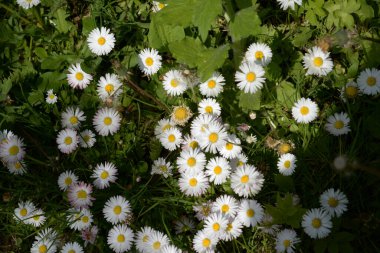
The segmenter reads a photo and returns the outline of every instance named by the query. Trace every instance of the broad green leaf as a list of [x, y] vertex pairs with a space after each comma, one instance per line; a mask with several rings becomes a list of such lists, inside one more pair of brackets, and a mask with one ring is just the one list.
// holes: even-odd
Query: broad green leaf
[[294, 103], [296, 100], [297, 96], [296, 89], [295, 89], [293, 84], [289, 83], [290, 82], [282, 81], [276, 88], [277, 100], [284, 106], [289, 109], [290, 108], [294, 105]]
[[151, 20], [149, 29], [148, 38], [149, 43], [152, 48], [160, 48], [163, 46], [167, 45], [168, 43], [181, 40], [185, 38], [185, 34], [183, 28], [184, 27], [164, 24], [162, 24], [158, 22], [156, 17]]
[[374, 10], [371, 6], [367, 4], [366, 0], [359, 0], [361, 6], [359, 10], [355, 12], [359, 17], [361, 21], [365, 21], [366, 19], [370, 19], [374, 17]]
[[44, 100], [44, 95], [41, 91], [37, 90], [38, 91], [34, 91], [29, 94], [28, 100], [31, 105], [33, 105], [39, 102], [45, 101]]
[[4, 101], [6, 99], [7, 95], [11, 89], [12, 87], [12, 80], [9, 78], [8, 78], [4, 80], [0, 83], [0, 101]]
[[229, 25], [229, 32], [234, 42], [235, 41], [236, 41], [247, 37], [252, 35], [256, 35], [260, 33], [261, 29], [260, 30], [261, 21], [254, 7], [251, 7], [243, 9], [236, 13], [236, 14], [233, 21], [232, 19]]
[[292, 42], [294, 46], [299, 47], [303, 47], [309, 40], [312, 36], [313, 32], [313, 30], [309, 28], [304, 28], [304, 27], [300, 29], [300, 33], [295, 34]]
[[82, 34], [86, 36], [94, 29], [97, 27], [96, 24], [95, 18], [92, 16], [86, 16], [88, 17], [83, 17], [82, 22]]
[[170, 51], [177, 60], [179, 62], [187, 65], [192, 68], [198, 66], [199, 64], [200, 58], [201, 60], [206, 49], [202, 44], [201, 42], [192, 38], [188, 37], [186, 37], [186, 38], [180, 41], [170, 43], [169, 45], [169, 49]]
[[65, 19], [69, 16], [64, 9], [59, 9], [55, 12], [54, 16], [56, 19], [56, 27], [59, 32], [64, 33], [68, 32], [72, 27], [74, 27], [71, 22], [69, 22]]
[[202, 58], [202, 60], [198, 66], [198, 73], [201, 79], [201, 81], [205, 81], [209, 78], [210, 78], [212, 74], [214, 71], [222, 66], [228, 56], [229, 45], [224, 45], [215, 49], [214, 48], [208, 49], [207, 50]]
[[177, 26], [179, 25], [185, 27], [192, 25], [193, 13], [196, 11], [200, 11], [195, 9], [196, 0], [170, 0], [172, 1], [167, 1], [168, 5], [157, 13], [153, 14], [157, 20], [159, 20], [161, 24], [171, 24]]
[[221, 0], [206, 0], [208, 1], [201, 0], [197, 0], [194, 7], [196, 11], [194, 11], [193, 18], [193, 24], [198, 27], [200, 36], [204, 40], [206, 39], [211, 26], [215, 21], [216, 17], [221, 14], [223, 10]]
[[239, 98], [239, 107], [241, 107], [243, 111], [248, 112], [254, 110], [258, 110], [260, 109], [261, 101], [261, 92], [260, 90], [253, 94], [241, 92]]
[[37, 56], [38, 57], [41, 59], [48, 57], [48, 55], [45, 49], [41, 47], [38, 47], [34, 49], [34, 52]]

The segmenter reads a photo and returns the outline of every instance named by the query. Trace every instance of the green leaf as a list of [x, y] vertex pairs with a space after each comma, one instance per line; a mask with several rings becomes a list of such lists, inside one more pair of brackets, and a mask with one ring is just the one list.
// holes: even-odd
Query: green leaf
[[45, 49], [41, 47], [36, 47], [34, 50], [34, 52], [37, 56], [38, 57], [41, 59], [48, 57], [48, 55]]
[[96, 24], [95, 18], [92, 16], [86, 16], [88, 17], [83, 17], [82, 22], [82, 34], [86, 36], [94, 29], [97, 27]]
[[297, 95], [296, 88], [295, 90], [294, 85], [288, 82], [284, 81], [282, 81], [276, 88], [277, 99], [279, 103], [280, 103], [284, 106], [289, 109], [290, 108], [293, 106], [295, 101], [296, 101]]
[[325, 240], [315, 240], [315, 243], [313, 249], [314, 247], [314, 252], [317, 253], [324, 253], [326, 251], [327, 247], [327, 241]]
[[7, 95], [12, 87], [12, 80], [9, 78], [8, 78], [4, 80], [0, 83], [0, 101], [4, 101], [6, 99]]
[[163, 46], [167, 45], [168, 43], [181, 40], [185, 38], [185, 35], [183, 27], [179, 26], [175, 26], [171, 25], [163, 24], [157, 21], [157, 18], [153, 18], [150, 24], [148, 36], [148, 40], [151, 47], [154, 48], [160, 48]]
[[260, 90], [255, 93], [254, 94], [241, 92], [239, 98], [239, 107], [241, 107], [243, 111], [248, 112], [254, 110], [258, 110], [260, 109], [261, 99], [261, 92]]
[[197, 0], [195, 5], [194, 8], [198, 11], [194, 11], [193, 21], [193, 25], [198, 26], [200, 36], [204, 40], [207, 38], [208, 32], [211, 26], [215, 21], [216, 17], [221, 14], [223, 10], [221, 0], [206, 0], [208, 1], [201, 0]]
[[359, 17], [361, 21], [365, 21], [366, 19], [370, 19], [374, 17], [374, 10], [371, 6], [367, 4], [366, 0], [359, 0], [361, 6], [359, 10], [355, 12]]
[[171, 43], [169, 45], [169, 49], [178, 62], [185, 64], [186, 64], [190, 67], [197, 67], [199, 60], [203, 57], [203, 53], [207, 50], [206, 49], [199, 40], [196, 40], [192, 38], [188, 37], [186, 37], [186, 38], [180, 41]]
[[180, 25], [181, 26], [186, 27], [192, 24], [193, 18], [193, 13], [196, 11], [200, 11], [195, 9], [196, 0], [170, 0], [172, 1], [167, 1], [168, 5], [157, 13], [153, 14], [157, 20], [160, 20], [161, 24], [171, 24], [176, 26]]
[[53, 16], [56, 18], [56, 27], [59, 32], [63, 33], [67, 33], [70, 29], [74, 27], [72, 23], [65, 20], [69, 16], [64, 9], [58, 9]]
[[251, 7], [243, 9], [236, 13], [234, 20], [231, 21], [229, 25], [229, 32], [231, 36], [233, 41], [236, 41], [247, 37], [253, 35], [257, 35], [260, 33], [261, 29], [260, 30], [261, 21], [254, 7]]
[[198, 64], [198, 73], [200, 77], [201, 81], [205, 81], [209, 78], [210, 78], [212, 74], [214, 71], [222, 66], [228, 56], [229, 45], [224, 45], [215, 49], [213, 48], [207, 50], [202, 58], [202, 61]]
[[285, 192], [292, 192], [294, 189], [294, 183], [292, 178], [288, 176], [280, 175], [282, 174], [278, 174], [276, 175], [275, 176], [275, 183], [279, 188], [280, 191]]
[[38, 104], [36, 103], [40, 102], [44, 101], [44, 94], [42, 92], [37, 90], [38, 91], [34, 91], [29, 94], [28, 100], [31, 105]]
[[309, 40], [312, 37], [313, 31], [312, 29], [304, 27], [303, 27], [301, 28], [300, 29], [300, 33], [295, 34], [292, 42], [294, 46], [299, 47], [303, 47]]

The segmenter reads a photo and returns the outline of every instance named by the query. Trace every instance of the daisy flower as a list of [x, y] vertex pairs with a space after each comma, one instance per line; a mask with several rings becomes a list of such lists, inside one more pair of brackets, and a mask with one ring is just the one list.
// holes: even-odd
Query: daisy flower
[[110, 98], [117, 98], [122, 92], [122, 85], [123, 85], [116, 74], [111, 74], [107, 73], [106, 75], [101, 77], [97, 85], [97, 92], [99, 97], [103, 102]]
[[79, 136], [78, 138], [77, 133], [75, 130], [68, 128], [61, 130], [58, 134], [57, 139], [56, 141], [58, 145], [58, 149], [63, 153], [68, 154], [72, 153], [73, 151], [77, 149], [79, 142]]
[[181, 173], [193, 172], [195, 173], [202, 172], [206, 163], [206, 157], [204, 153], [199, 149], [189, 149], [187, 150], [182, 150], [179, 157], [177, 159], [177, 166], [179, 167], [178, 171]]
[[93, 123], [96, 131], [102, 136], [105, 136], [112, 135], [118, 131], [120, 127], [121, 117], [119, 113], [113, 108], [109, 108], [105, 107], [98, 110], [93, 119]]
[[318, 115], [318, 111], [319, 111], [317, 104], [310, 99], [308, 98], [300, 98], [295, 104], [292, 108], [292, 115], [296, 122], [301, 123], [308, 123], [316, 119]]
[[84, 251], [82, 247], [79, 243], [75, 242], [68, 242], [62, 247], [61, 252], [62, 253], [84, 253]]
[[86, 115], [85, 117], [83, 110], [82, 112], [79, 108], [73, 107], [68, 107], [61, 115], [61, 123], [63, 128], [69, 128], [78, 129], [80, 126], [81, 122], [85, 121], [86, 119]]
[[294, 149], [295, 147], [295, 145], [293, 143], [289, 142], [282, 142], [279, 146], [278, 144], [277, 151], [280, 155], [288, 153]]
[[233, 159], [235, 158], [241, 153], [242, 149], [240, 145], [241, 143], [240, 139], [235, 136], [237, 135], [231, 134], [233, 135], [228, 135], [227, 143], [219, 148], [219, 153], [224, 157], [228, 159]]
[[161, 253], [182, 253], [182, 250], [181, 250], [176, 247], [172, 245], [166, 245], [166, 246], [162, 248]]
[[264, 181], [264, 176], [258, 171], [256, 169], [253, 165], [248, 165], [248, 164], [236, 169], [236, 170], [231, 176], [231, 187], [237, 195], [247, 197], [252, 195], [256, 195], [261, 189], [263, 185]]
[[203, 96], [210, 97], [216, 97], [223, 91], [223, 87], [225, 84], [225, 78], [219, 72], [215, 72], [211, 75], [213, 76], [210, 78], [205, 82], [200, 84], [199, 86], [200, 92]]
[[170, 163], [171, 162], [166, 162], [165, 158], [160, 157], [153, 162], [151, 173], [152, 175], [155, 174], [162, 175], [166, 178], [170, 176], [172, 176], [172, 167]]
[[95, 199], [91, 196], [92, 190], [92, 186], [91, 184], [87, 184], [83, 182], [77, 182], [79, 183], [72, 184], [68, 189], [68, 199], [70, 203], [73, 207], [78, 209], [81, 208], [87, 208], [87, 207], [92, 205], [92, 201]]
[[204, 134], [203, 134], [199, 137], [199, 141], [201, 148], [207, 152], [211, 153], [216, 154], [218, 149], [222, 146], [226, 144], [227, 139], [228, 135], [224, 127], [219, 123], [215, 121], [211, 122], [205, 130]]
[[65, 191], [72, 185], [77, 183], [78, 181], [78, 177], [71, 171], [66, 171], [62, 173], [61, 173], [58, 179], [58, 184], [59, 188], [63, 191]]
[[177, 235], [178, 234], [188, 232], [188, 231], [193, 232], [195, 231], [195, 225], [194, 221], [185, 216], [181, 216], [180, 219], [174, 221], [174, 227]]
[[162, 3], [158, 1], [153, 1], [152, 4], [153, 4], [152, 9], [153, 12], [157, 12], [164, 8], [164, 7], [168, 5], [163, 3]]
[[219, 124], [220, 125], [217, 119], [217, 118], [212, 115], [206, 114], [200, 114], [192, 121], [191, 126], [191, 135], [199, 139], [199, 136], [205, 134], [211, 123]]
[[134, 239], [134, 234], [132, 230], [124, 224], [120, 224], [122, 225], [116, 225], [109, 231], [107, 239], [107, 242], [109, 246], [114, 252], [118, 253], [122, 253], [130, 250], [132, 246]]
[[113, 163], [109, 162], [105, 162], [104, 164], [97, 164], [93, 173], [90, 178], [95, 178], [94, 183], [93, 183], [95, 187], [99, 189], [103, 189], [109, 187], [109, 183], [113, 183], [116, 181], [118, 172], [116, 167]]
[[95, 136], [95, 135], [91, 130], [87, 129], [81, 132], [80, 131], [79, 140], [79, 145], [84, 148], [89, 148], [93, 147], [96, 141]]
[[156, 126], [154, 131], [157, 138], [166, 131], [170, 128], [175, 126], [175, 124], [173, 120], [169, 119], [162, 119], [160, 120], [159, 120]]
[[299, 243], [301, 241], [300, 240], [297, 236], [296, 232], [292, 229], [284, 229], [277, 234], [276, 239], [276, 245], [275, 247], [277, 252], [280, 253], [294, 253], [295, 244]]
[[25, 9], [28, 9], [33, 7], [34, 6], [38, 5], [40, 2], [40, 0], [17, 0], [17, 3], [22, 7]]
[[175, 96], [180, 95], [184, 93], [188, 87], [185, 78], [180, 71], [176, 70], [170, 70], [164, 75], [163, 80], [163, 87], [169, 95], [171, 95]]
[[197, 173], [191, 172], [186, 172], [181, 174], [179, 181], [179, 186], [181, 190], [185, 195], [190, 196], [200, 196], [206, 192], [209, 187], [208, 179], [206, 175], [202, 172]]
[[141, 229], [141, 230], [137, 232], [137, 234], [135, 242], [137, 250], [144, 253], [146, 252], [145, 249], [147, 246], [148, 239], [150, 238], [155, 231], [155, 230], [148, 226], [146, 226]]
[[25, 174], [26, 172], [27, 167], [24, 161], [22, 159], [21, 161], [11, 162], [6, 163], [6, 166], [9, 171], [11, 174], [20, 175]]
[[6, 130], [1, 130], [0, 133], [0, 145], [6, 142], [7, 142], [7, 140], [14, 136], [15, 136], [13, 132], [9, 130], [8, 130], [4, 129]]
[[245, 60], [252, 63], [263, 66], [264, 67], [268, 65], [271, 61], [272, 57], [272, 52], [270, 48], [267, 44], [263, 43], [252, 43], [248, 48], [247, 52], [245, 54]]
[[122, 196], [114, 196], [109, 199], [105, 204], [103, 209], [103, 213], [106, 220], [114, 225], [118, 223], [121, 223], [127, 220], [128, 217], [132, 215], [132, 212], [130, 204], [128, 200], [127, 200]]
[[219, 197], [218, 197], [213, 204], [212, 209], [213, 212], [220, 213], [225, 216], [229, 218], [234, 218], [238, 210], [239, 205], [237, 200], [233, 197], [228, 195], [223, 195]]
[[56, 94], [53, 93], [53, 89], [51, 89], [47, 91], [46, 98], [46, 103], [50, 104], [54, 104], [56, 103], [58, 98], [57, 98]]
[[43, 210], [39, 208], [37, 209], [36, 209], [31, 213], [29, 218], [25, 221], [25, 223], [33, 225], [35, 227], [39, 227], [44, 224], [46, 220], [46, 216], [44, 214]]
[[25, 223], [31, 216], [31, 215], [36, 209], [35, 205], [30, 201], [26, 201], [24, 202], [20, 202], [19, 201], [18, 206], [14, 211], [14, 218], [18, 221], [22, 221]]
[[276, 236], [280, 229], [280, 225], [274, 224], [273, 217], [267, 213], [264, 213], [264, 215], [260, 223], [260, 225], [258, 228], [262, 231], [273, 236]]
[[232, 241], [232, 240], [237, 238], [238, 237], [242, 234], [243, 225], [238, 219], [230, 217], [228, 222], [227, 227], [222, 235], [220, 239], [226, 241]]
[[201, 230], [197, 232], [197, 233], [194, 237], [193, 242], [193, 246], [194, 250], [198, 253], [210, 253], [215, 251], [216, 246], [218, 242], [218, 238], [213, 234], [207, 233], [206, 231], [202, 230]]
[[181, 144], [181, 148], [184, 150], [193, 149], [193, 150], [199, 148], [200, 148], [199, 143], [197, 139], [191, 135], [185, 135]]
[[239, 83], [237, 84], [238, 88], [246, 93], [255, 93], [263, 87], [263, 83], [265, 82], [265, 78], [263, 77], [265, 73], [264, 69], [259, 65], [257, 65], [253, 63], [247, 62], [243, 62], [241, 66], [239, 67], [240, 71], [236, 72], [235, 77], [235, 81]]
[[90, 48], [91, 52], [97, 55], [106, 55], [111, 52], [115, 45], [115, 38], [114, 34], [110, 33], [110, 29], [103, 27], [99, 28], [101, 29], [97, 28], [93, 29], [89, 35], [87, 40], [89, 48]]
[[289, 153], [281, 155], [277, 163], [277, 167], [280, 173], [285, 176], [288, 176], [293, 174], [296, 167], [296, 160], [297, 162], [295, 155]]
[[230, 165], [232, 169], [233, 170], [237, 170], [235, 169], [240, 168], [247, 164], [248, 160], [248, 157], [243, 153], [239, 153], [241, 154], [238, 154], [236, 158], [230, 160]]
[[343, 135], [348, 133], [349, 132], [350, 132], [349, 124], [350, 120], [347, 114], [347, 113], [342, 112], [340, 113], [336, 113], [332, 115], [327, 118], [327, 122], [325, 125], [325, 129], [331, 134], [335, 136]]
[[0, 144], [0, 159], [5, 163], [13, 162], [22, 161], [25, 155], [25, 153], [24, 144], [22, 139], [15, 135], [9, 135], [9, 138], [4, 138], [2, 142]]
[[169, 239], [166, 235], [161, 232], [157, 231], [153, 231], [149, 236], [144, 248], [146, 252], [161, 252], [162, 248], [168, 245], [169, 245]]
[[360, 90], [363, 94], [372, 95], [377, 95], [380, 91], [380, 70], [374, 69], [375, 68], [370, 69], [368, 68], [363, 71], [362, 71], [357, 79], [357, 83]]
[[345, 102], [348, 101], [345, 99], [353, 99], [357, 97], [359, 95], [361, 95], [361, 91], [360, 91], [357, 83], [353, 81], [349, 81], [341, 90], [341, 96], [340, 94], [341, 99]]
[[221, 213], [214, 213], [205, 219], [204, 231], [209, 234], [211, 234], [218, 238], [220, 238], [223, 234], [226, 229], [227, 229], [228, 221], [227, 217], [222, 215]]
[[88, 228], [81, 231], [81, 238], [85, 241], [84, 244], [86, 247], [88, 243], [93, 244], [94, 244], [97, 236], [98, 231], [98, 227], [94, 225], [95, 226], [91, 226], [91, 228]]
[[250, 135], [246, 137], [245, 141], [249, 144], [256, 143], [257, 141], [257, 136], [255, 135], [250, 134]]
[[251, 226], [254, 227], [259, 223], [262, 221], [264, 215], [264, 211], [262, 206], [256, 200], [250, 199], [242, 199], [240, 203], [239, 209], [236, 217], [243, 225], [247, 227]]
[[47, 253], [56, 253], [57, 251], [57, 247], [56, 243], [53, 239], [47, 238], [43, 238], [39, 240], [36, 240], [32, 245], [30, 252], [33, 253], [42, 253], [40, 252]]
[[175, 127], [171, 127], [173, 128], [170, 128], [161, 135], [159, 139], [163, 147], [171, 151], [173, 151], [180, 146], [180, 145], [182, 141], [182, 135], [179, 129]]
[[226, 158], [220, 157], [212, 157], [208, 162], [206, 166], [206, 169], [205, 173], [210, 177], [209, 180], [210, 182], [214, 182], [215, 185], [219, 185], [225, 183], [230, 175], [231, 171], [231, 168]]
[[321, 48], [316, 46], [311, 49], [308, 49], [307, 52], [303, 58], [303, 65], [306, 70], [307, 68], [307, 72], [306, 75], [312, 75], [323, 76], [327, 75], [331, 71], [333, 67], [333, 63], [328, 53], [323, 52]]
[[221, 112], [221, 107], [220, 105], [215, 99], [211, 98], [207, 98], [202, 100], [201, 100], [198, 105], [198, 112], [201, 114], [208, 114], [216, 116], [220, 116]]
[[197, 213], [195, 215], [197, 219], [201, 221], [206, 219], [212, 212], [213, 201], [207, 201], [207, 202], [201, 203], [193, 206], [193, 210]]
[[71, 65], [68, 70], [67, 79], [70, 86], [75, 89], [77, 88], [80, 89], [85, 89], [90, 83], [93, 78], [90, 74], [88, 74], [81, 69], [80, 63], [76, 63]]
[[192, 116], [193, 115], [189, 107], [185, 106], [181, 105], [183, 106], [175, 106], [171, 115], [171, 120], [177, 125], [184, 126]]
[[139, 62], [138, 62], [140, 70], [146, 75], [152, 75], [158, 72], [158, 71], [161, 67], [162, 63], [161, 61], [162, 59], [157, 50], [153, 49], [146, 48], [139, 53]]
[[320, 196], [320, 203], [323, 210], [333, 217], [336, 216], [336, 217], [340, 217], [347, 209], [348, 200], [345, 194], [338, 189], [339, 190], [336, 190], [332, 188], [331, 188], [327, 190]]
[[330, 234], [332, 226], [331, 217], [327, 212], [321, 209], [314, 208], [307, 211], [305, 215], [302, 218], [302, 226], [304, 229], [305, 233], [309, 235], [311, 238], [315, 239], [319, 239], [327, 237]]
[[289, 8], [291, 8], [293, 11], [295, 8], [295, 4], [302, 5], [302, 0], [277, 0], [277, 1], [280, 5], [281, 9], [286, 10]]
[[91, 224], [93, 221], [93, 217], [89, 209], [87, 209], [83, 208], [79, 210], [71, 208], [68, 212], [67, 219], [71, 229], [79, 231], [89, 228]]

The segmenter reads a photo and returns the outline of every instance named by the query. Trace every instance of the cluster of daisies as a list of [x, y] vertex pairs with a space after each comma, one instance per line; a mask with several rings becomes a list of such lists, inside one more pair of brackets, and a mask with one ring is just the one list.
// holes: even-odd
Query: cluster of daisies
[[24, 157], [26, 153], [23, 141], [23, 139], [14, 134], [12, 131], [6, 130], [2, 130], [0, 133], [0, 160], [3, 164], [8, 169], [10, 173], [20, 175], [26, 173], [26, 165], [24, 161]]

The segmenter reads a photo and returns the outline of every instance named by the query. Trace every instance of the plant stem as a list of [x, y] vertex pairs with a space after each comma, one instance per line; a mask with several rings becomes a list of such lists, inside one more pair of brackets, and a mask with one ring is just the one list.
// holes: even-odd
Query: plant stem
[[29, 24], [31, 23], [32, 22], [27, 19], [18, 14], [18, 12], [12, 9], [6, 5], [2, 3], [0, 3], [0, 8], [4, 8], [4, 9], [20, 18], [21, 20], [28, 24]]

